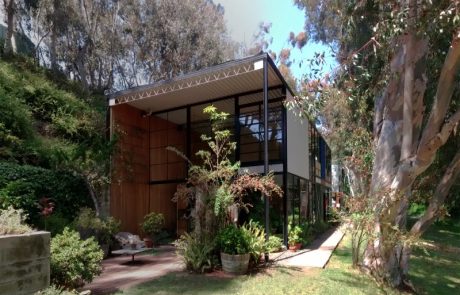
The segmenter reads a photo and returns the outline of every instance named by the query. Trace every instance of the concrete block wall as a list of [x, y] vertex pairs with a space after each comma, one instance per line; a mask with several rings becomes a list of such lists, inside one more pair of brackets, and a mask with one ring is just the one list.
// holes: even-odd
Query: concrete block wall
[[34, 232], [34, 233], [19, 235], [10, 235], [0, 236], [0, 294], [32, 294], [39, 290], [43, 289], [49, 286], [50, 282], [50, 232]]

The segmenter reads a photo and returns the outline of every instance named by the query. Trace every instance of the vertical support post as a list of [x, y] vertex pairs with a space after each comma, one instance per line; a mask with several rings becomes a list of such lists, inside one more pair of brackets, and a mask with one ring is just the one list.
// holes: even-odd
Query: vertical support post
[[[189, 106], [187, 106], [186, 111], [186, 155], [188, 159], [191, 159], [191, 107]], [[188, 176], [188, 171], [189, 165], [187, 162], [187, 178]]]
[[[268, 108], [268, 61], [266, 55], [263, 60], [263, 97], [264, 119], [264, 173], [266, 176], [269, 172], [269, 163], [268, 142], [268, 113], [269, 115]], [[270, 227], [269, 220], [269, 203], [268, 196], [264, 196], [265, 214], [265, 238], [267, 242], [269, 238]], [[268, 263], [269, 257], [268, 251], [265, 254], [265, 263]]]
[[[282, 139], [282, 147], [283, 151], [282, 155], [283, 165], [283, 195], [284, 193], [283, 202], [283, 242], [285, 246], [288, 246], [288, 223], [287, 200], [287, 192], [288, 194], [287, 187], [287, 148], [287, 111], [286, 107], [283, 107], [282, 112], [282, 128], [283, 132]], [[286, 88], [287, 87], [283, 86], [283, 94], [286, 100]]]
[[240, 121], [240, 115], [239, 100], [239, 96], [234, 97], [234, 111], [235, 115], [234, 122], [235, 133], [234, 131], [235, 137], [236, 146], [235, 155], [235, 161], [239, 161], [240, 159], [240, 134], [241, 130]]

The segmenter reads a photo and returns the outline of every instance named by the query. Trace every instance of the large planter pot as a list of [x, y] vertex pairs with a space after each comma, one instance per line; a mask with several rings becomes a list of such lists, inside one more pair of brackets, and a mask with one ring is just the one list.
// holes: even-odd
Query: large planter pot
[[33, 232], [33, 233], [17, 235], [8, 235], [0, 236], [0, 294], [12, 294], [16, 295], [23, 294], [32, 294], [49, 286], [50, 280], [50, 232]]
[[295, 252], [301, 249], [302, 244], [300, 243], [296, 243], [292, 245], [289, 245], [289, 250], [293, 252]]
[[222, 267], [225, 272], [232, 274], [243, 274], [247, 273], [250, 256], [250, 254], [249, 253], [245, 254], [235, 255], [228, 254], [221, 252], [221, 255]]

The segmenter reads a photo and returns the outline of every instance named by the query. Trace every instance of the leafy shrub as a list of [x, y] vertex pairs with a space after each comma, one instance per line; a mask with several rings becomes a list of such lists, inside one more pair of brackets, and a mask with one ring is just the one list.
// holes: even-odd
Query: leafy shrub
[[265, 240], [265, 231], [261, 225], [251, 219], [249, 222], [241, 227], [241, 231], [243, 232], [248, 244], [249, 250], [250, 255], [252, 260], [256, 263], [258, 263], [262, 254], [266, 251], [267, 247]]
[[293, 245], [298, 243], [302, 243], [302, 228], [298, 225], [293, 226], [290, 224], [289, 223], [288, 230], [288, 239], [289, 245]]
[[54, 285], [52, 285], [47, 288], [43, 290], [36, 292], [35, 295], [78, 295], [79, 293], [75, 291], [67, 290], [64, 289], [56, 286]]
[[24, 222], [25, 217], [21, 209], [15, 209], [12, 207], [8, 207], [10, 208], [4, 210], [0, 210], [0, 235], [15, 234], [21, 234], [30, 232], [34, 231]]
[[269, 253], [278, 251], [282, 246], [283, 244], [282, 240], [280, 237], [272, 235], [270, 235], [268, 240], [265, 245], [266, 249]]
[[162, 213], [158, 213], [152, 212], [144, 216], [143, 222], [141, 224], [141, 228], [143, 232], [147, 235], [151, 237], [156, 234], [160, 232], [163, 226], [165, 221], [164, 217]]
[[425, 204], [415, 203], [411, 203], [409, 208], [408, 213], [411, 216], [419, 216], [423, 214], [426, 210], [427, 206]]
[[92, 202], [85, 184], [82, 178], [73, 175], [64, 171], [56, 171], [28, 165], [20, 165], [8, 162], [0, 162], [0, 207], [6, 208], [11, 205], [18, 209], [23, 209], [28, 215], [28, 223], [32, 224], [36, 226], [40, 226], [40, 210], [38, 204], [39, 200], [44, 197], [50, 197], [55, 205], [53, 214], [60, 213], [70, 220], [73, 220], [78, 213], [80, 208], [92, 206]]
[[314, 235], [317, 235], [323, 233], [328, 229], [330, 228], [330, 224], [321, 220], [311, 225]]
[[202, 235], [201, 239], [194, 233], [191, 234], [185, 233], [175, 242], [178, 254], [182, 259], [188, 270], [201, 273], [211, 270], [214, 264], [213, 254], [215, 247], [214, 241], [210, 238]]
[[302, 243], [307, 244], [311, 243], [312, 242], [314, 238], [314, 234], [313, 227], [310, 222], [304, 222], [300, 224], [300, 227], [302, 231], [300, 235], [302, 240]]
[[42, 224], [41, 228], [44, 228], [45, 230], [50, 232], [52, 237], [63, 232], [64, 229], [73, 223], [61, 213], [57, 212], [52, 214], [45, 218], [42, 218]]
[[86, 282], [91, 282], [95, 276], [99, 275], [102, 271], [101, 262], [103, 258], [103, 253], [96, 241], [92, 237], [86, 240], [82, 240], [77, 232], [65, 228], [63, 233], [55, 236], [51, 241], [51, 259], [50, 263], [51, 273], [51, 280], [53, 284], [69, 289], [74, 289], [80, 287]]
[[83, 239], [93, 237], [97, 240], [100, 245], [110, 245], [113, 240], [113, 236], [119, 231], [120, 222], [113, 218], [114, 217], [110, 217], [103, 219], [97, 217], [95, 211], [89, 208], [83, 208], [77, 217], [74, 222], [75, 227], [78, 231]]
[[36, 188], [33, 183], [28, 182], [23, 179], [19, 179], [7, 183], [6, 186], [0, 189], [0, 208], [7, 208], [11, 206], [15, 208], [21, 209], [28, 213], [30, 212], [35, 220], [38, 218], [38, 206], [37, 199], [35, 195]]
[[217, 238], [218, 240], [218, 244], [220, 251], [224, 253], [233, 255], [238, 254], [244, 254], [249, 253], [250, 249], [249, 241], [249, 237], [247, 236], [245, 231], [232, 224], [226, 227], [220, 231]]

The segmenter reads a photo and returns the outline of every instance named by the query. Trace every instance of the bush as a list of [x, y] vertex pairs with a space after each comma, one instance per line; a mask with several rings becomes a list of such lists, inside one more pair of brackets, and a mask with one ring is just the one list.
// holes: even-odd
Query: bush
[[97, 217], [95, 211], [89, 208], [83, 208], [77, 217], [74, 222], [75, 227], [78, 231], [83, 239], [94, 237], [98, 241], [99, 245], [111, 245], [113, 241], [113, 237], [119, 230], [120, 222], [115, 219], [111, 217], [104, 219]]
[[300, 227], [302, 231], [301, 234], [302, 243], [307, 244], [311, 243], [312, 242], [314, 238], [314, 234], [313, 227], [310, 222], [304, 222], [300, 224]]
[[260, 226], [256, 221], [250, 220], [249, 222], [241, 227], [241, 229], [247, 241], [251, 258], [255, 263], [258, 263], [262, 254], [266, 251], [267, 247], [265, 240], [265, 231], [262, 226]]
[[215, 247], [215, 243], [211, 238], [207, 237], [198, 238], [196, 234], [192, 233], [193, 234], [184, 233], [175, 243], [177, 249], [177, 253], [182, 259], [188, 270], [201, 273], [212, 270], [214, 263], [215, 258], [213, 254]]
[[79, 293], [75, 291], [69, 291], [61, 288], [54, 285], [52, 285], [47, 288], [43, 290], [36, 292], [35, 295], [78, 295]]
[[38, 206], [39, 200], [44, 197], [49, 197], [55, 205], [54, 213], [60, 213], [70, 220], [73, 220], [79, 212], [80, 208], [92, 206], [92, 202], [83, 179], [64, 171], [56, 171], [28, 165], [19, 165], [14, 163], [0, 162], [0, 207], [6, 208], [11, 205], [17, 209], [23, 209], [28, 216], [27, 222], [38, 227], [41, 225], [40, 210]]
[[102, 271], [101, 262], [103, 258], [103, 253], [96, 241], [92, 238], [85, 240], [81, 240], [79, 233], [65, 228], [63, 233], [55, 236], [51, 241], [51, 259], [50, 263], [51, 275], [51, 279], [52, 283], [67, 289], [74, 289], [80, 287], [86, 282], [91, 282], [95, 276], [99, 275]]
[[53, 213], [50, 215], [46, 217], [42, 217], [42, 223], [41, 228], [45, 229], [45, 230], [50, 232], [52, 237], [53, 237], [58, 234], [61, 234], [65, 228], [70, 226], [72, 222], [68, 219], [62, 214], [62, 213], [58, 212], [57, 213]]
[[143, 232], [150, 237], [153, 238], [154, 235], [160, 232], [163, 226], [165, 221], [164, 217], [162, 213], [158, 213], [152, 212], [144, 216], [143, 223], [140, 224]]
[[217, 239], [218, 239], [218, 245], [221, 252], [232, 255], [249, 253], [250, 249], [249, 242], [249, 238], [246, 234], [245, 231], [232, 224], [228, 226], [219, 232]]
[[294, 245], [298, 243], [302, 243], [303, 242], [302, 237], [302, 229], [301, 227], [297, 225], [293, 226], [290, 224], [289, 223], [288, 230], [288, 239], [289, 245]]
[[15, 234], [21, 234], [28, 233], [34, 231], [24, 222], [25, 216], [21, 209], [15, 209], [12, 207], [8, 207], [10, 208], [4, 210], [0, 210], [0, 235]]
[[283, 245], [282, 239], [280, 237], [276, 236], [270, 235], [268, 240], [265, 245], [266, 249], [269, 253], [278, 251]]
[[330, 224], [321, 220], [311, 225], [312, 227], [313, 234], [316, 235], [324, 233], [326, 230], [330, 228]]

